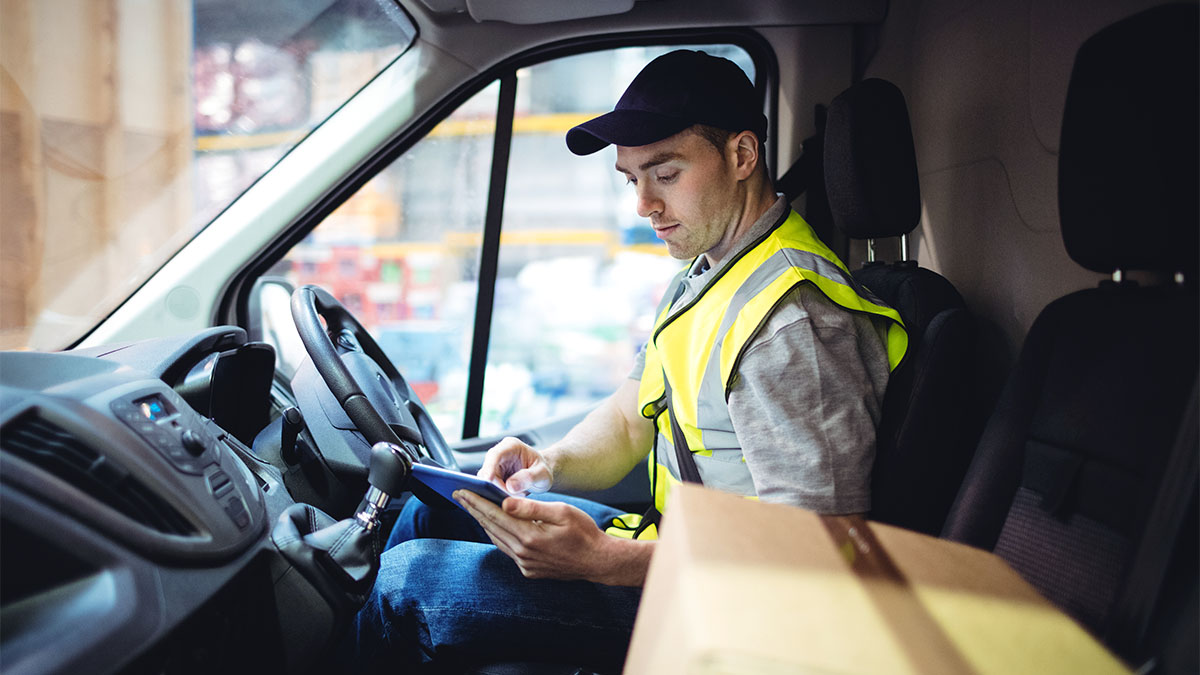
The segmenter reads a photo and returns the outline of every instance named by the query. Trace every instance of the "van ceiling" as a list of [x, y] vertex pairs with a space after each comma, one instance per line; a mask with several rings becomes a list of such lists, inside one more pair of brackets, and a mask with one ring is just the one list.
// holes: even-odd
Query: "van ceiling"
[[[532, 24], [505, 23], [498, 20], [476, 21], [469, 12], [455, 11], [459, 4], [474, 5], [476, 0], [400, 0], [418, 26], [419, 38], [454, 56], [475, 70], [483, 70], [503, 59], [537, 46], [565, 40], [641, 31], [663, 31], [689, 29], [881, 23], [887, 15], [887, 0], [761, 0], [750, 2], [730, 2], [726, 0], [637, 0], [629, 11], [614, 15]], [[527, 0], [509, 3], [486, 0], [490, 11], [501, 11], [505, 3], [521, 7], [524, 15], [528, 6], [537, 4], [556, 5], [556, 0]]]
[[775, 25], [794, 25], [882, 21], [886, 13], [887, 0], [752, 0], [740, 2], [681, 2], [677, 0], [422, 0], [418, 3], [411, 0], [396, 0], [413, 11], [419, 6], [433, 14], [443, 16], [468, 15], [477, 22], [490, 21], [529, 25], [624, 14], [632, 10], [635, 14], [652, 5], [666, 6], [673, 15], [696, 13], [697, 8], [704, 16], [731, 22], [751, 16], [759, 18], [774, 17], [770, 22]]

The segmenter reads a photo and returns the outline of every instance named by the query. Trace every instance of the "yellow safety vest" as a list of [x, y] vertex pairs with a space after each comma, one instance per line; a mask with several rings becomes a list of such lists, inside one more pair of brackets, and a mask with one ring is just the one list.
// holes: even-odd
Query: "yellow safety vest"
[[[642, 415], [656, 423], [657, 433], [649, 466], [653, 506], [661, 514], [672, 485], [682, 482], [666, 408], [664, 374], [672, 386], [671, 407], [705, 486], [749, 497], [757, 496], [729, 415], [727, 401], [744, 349], [785, 294], [802, 283], [811, 283], [835, 304], [849, 311], [869, 314], [887, 322], [887, 351], [890, 370], [896, 369], [907, 351], [908, 338], [900, 316], [853, 279], [845, 266], [794, 210], [721, 269], [690, 302], [672, 310], [675, 290], [687, 270], [677, 276], [660, 306], [651, 340], [647, 344], [638, 397]], [[633, 514], [619, 518], [606, 531], [618, 537], [656, 538], [655, 524], [638, 531], [644, 517]]]

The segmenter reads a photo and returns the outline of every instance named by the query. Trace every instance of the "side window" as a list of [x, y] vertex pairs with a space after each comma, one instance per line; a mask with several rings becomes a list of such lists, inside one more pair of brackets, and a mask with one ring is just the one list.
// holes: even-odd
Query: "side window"
[[420, 397], [449, 441], [457, 440], [461, 430], [479, 276], [479, 260], [487, 198], [499, 87], [497, 83], [483, 89], [332, 213], [283, 259], [284, 276], [295, 285], [316, 284], [328, 289], [365, 326]]
[[[649, 336], [654, 310], [669, 280], [684, 264], [671, 258], [646, 222], [635, 214], [635, 195], [614, 168], [616, 157], [613, 147], [586, 157], [573, 156], [565, 147], [566, 130], [610, 109], [631, 79], [650, 60], [679, 46], [623, 48], [560, 58], [506, 74], [509, 87], [515, 80], [515, 102], [502, 215], [491, 220], [499, 225], [498, 249], [484, 247], [496, 234], [485, 235], [496, 126], [506, 97], [500, 79], [480, 91], [321, 223], [274, 268], [295, 285], [314, 283], [328, 289], [365, 325], [420, 396], [448, 439], [495, 435], [584, 410], [612, 392], [630, 373], [636, 354]], [[733, 45], [691, 46], [735, 60], [754, 80], [754, 65], [749, 53]], [[476, 331], [477, 307], [492, 308], [485, 360]], [[495, 262], [495, 278], [479, 279]], [[472, 362], [472, 345], [481, 352]]]

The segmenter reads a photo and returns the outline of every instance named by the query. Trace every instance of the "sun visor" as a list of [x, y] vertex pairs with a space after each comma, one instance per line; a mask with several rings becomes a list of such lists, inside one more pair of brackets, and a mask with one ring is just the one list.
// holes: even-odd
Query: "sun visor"
[[635, 0], [420, 0], [426, 7], [438, 14], [460, 14], [466, 12], [477, 22], [494, 21], [512, 24], [530, 25], [626, 13], [633, 7]]

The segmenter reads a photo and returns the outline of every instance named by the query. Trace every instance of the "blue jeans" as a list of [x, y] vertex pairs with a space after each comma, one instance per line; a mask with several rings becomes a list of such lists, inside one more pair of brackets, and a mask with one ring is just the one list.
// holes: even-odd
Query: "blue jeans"
[[[560, 662], [603, 672], [621, 670], [642, 589], [610, 586], [583, 581], [526, 580], [512, 560], [490, 543], [479, 524], [459, 508], [431, 508], [413, 498], [404, 507], [388, 541], [374, 588], [350, 628], [358, 671], [399, 673], [423, 664], [450, 671], [474, 664], [505, 661], [541, 661]], [[559, 495], [542, 495], [539, 499], [568, 502], [584, 510], [600, 524], [621, 512], [587, 500]]]

